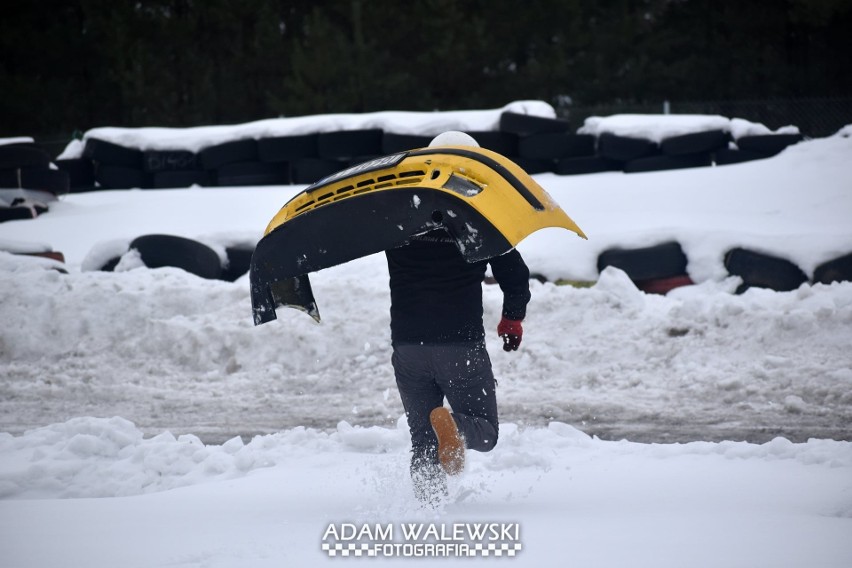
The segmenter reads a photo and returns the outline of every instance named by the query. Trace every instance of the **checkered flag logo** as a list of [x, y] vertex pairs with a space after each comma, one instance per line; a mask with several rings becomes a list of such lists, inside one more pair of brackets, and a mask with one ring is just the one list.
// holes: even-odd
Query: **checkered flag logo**
[[522, 543], [490, 543], [486, 544], [478, 543], [471, 549], [471, 555], [475, 556], [479, 555], [484, 557], [493, 556], [500, 557], [505, 556], [514, 557], [522, 548]]
[[366, 543], [359, 544], [353, 543], [337, 543], [331, 544], [327, 543], [323, 543], [322, 546], [323, 551], [326, 551], [329, 557], [337, 557], [335, 556], [348, 557], [352, 556], [356, 557], [371, 556], [376, 556], [376, 550]]

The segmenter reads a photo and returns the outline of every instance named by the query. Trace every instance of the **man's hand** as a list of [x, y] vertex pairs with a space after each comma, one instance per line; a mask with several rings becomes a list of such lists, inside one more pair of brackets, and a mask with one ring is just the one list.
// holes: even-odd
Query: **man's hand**
[[498, 334], [503, 340], [503, 347], [504, 351], [516, 351], [521, 343], [523, 332], [521, 321], [517, 320], [511, 320], [503, 317], [497, 327]]

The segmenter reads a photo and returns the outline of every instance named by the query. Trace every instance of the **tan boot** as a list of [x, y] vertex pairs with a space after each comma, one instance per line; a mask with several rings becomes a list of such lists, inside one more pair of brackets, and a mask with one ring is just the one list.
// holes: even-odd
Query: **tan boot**
[[438, 440], [438, 456], [441, 466], [448, 475], [457, 475], [464, 469], [465, 451], [464, 443], [452, 415], [449, 410], [443, 407], [439, 407], [432, 410], [430, 414], [430, 422]]

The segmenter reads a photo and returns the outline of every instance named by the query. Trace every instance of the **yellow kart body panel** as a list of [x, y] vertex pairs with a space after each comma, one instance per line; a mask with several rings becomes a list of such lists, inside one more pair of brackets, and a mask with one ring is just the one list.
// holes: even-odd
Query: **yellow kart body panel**
[[285, 204], [272, 219], [254, 252], [250, 272], [252, 302], [255, 324], [275, 319], [275, 309], [279, 304], [302, 309], [319, 321], [319, 315], [307, 275], [312, 272], [406, 244], [412, 237], [436, 229], [443, 229], [453, 238], [466, 262], [486, 260], [506, 253], [534, 231], [549, 227], [565, 228], [586, 239], [584, 233], [535, 180], [510, 160], [492, 151], [470, 146], [447, 146], [412, 150], [375, 159], [331, 175], [310, 186]]
[[[435, 148], [426, 148], [380, 158], [333, 175], [315, 184], [289, 201], [273, 218], [267, 227], [265, 234], [297, 216], [344, 199], [373, 192], [390, 191], [403, 187], [414, 187], [449, 193], [466, 201], [494, 225], [506, 238], [513, 247], [535, 231], [550, 227], [562, 227], [586, 239], [585, 234], [533, 178], [512, 161], [499, 154], [486, 149], [463, 146], [447, 146]], [[511, 173], [512, 178], [497, 174]], [[367, 170], [359, 174], [358, 169]]]

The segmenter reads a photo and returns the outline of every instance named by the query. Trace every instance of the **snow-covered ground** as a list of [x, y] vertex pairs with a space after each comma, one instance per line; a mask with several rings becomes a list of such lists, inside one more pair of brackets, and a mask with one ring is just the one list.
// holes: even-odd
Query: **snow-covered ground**
[[[534, 282], [524, 342], [518, 353], [504, 353], [494, 332], [487, 339], [499, 385], [501, 439], [493, 453], [475, 454], [437, 512], [419, 509], [407, 479], [408, 437], [390, 366], [387, 276], [383, 255], [370, 256], [311, 276], [323, 324], [295, 311], [279, 310], [279, 321], [253, 327], [246, 276], [235, 283], [203, 280], [174, 269], [133, 269], [112, 273], [84, 271], [87, 260], [143, 234], [169, 232], [217, 245], [258, 238], [269, 219], [300, 187], [215, 188], [99, 192], [65, 196], [37, 220], [0, 223], [0, 242], [6, 249], [42, 243], [66, 254], [68, 274], [51, 270], [44, 261], [0, 254], [0, 437], [0, 556], [3, 566], [301, 566], [321, 563], [329, 526], [359, 525], [518, 523], [523, 548], [516, 557], [485, 560], [527, 566], [850, 566], [852, 557], [852, 283], [807, 286], [785, 293], [754, 289], [737, 296], [721, 262], [726, 249], [741, 245], [789, 258], [809, 273], [820, 263], [852, 251], [852, 142], [848, 128], [838, 136], [799, 143], [773, 159], [730, 166], [645, 174], [536, 177], [589, 236], [586, 242], [565, 231], [544, 230], [518, 246], [533, 271], [553, 279], [598, 280], [586, 289]], [[595, 271], [596, 255], [610, 246], [643, 246], [678, 239], [690, 259], [689, 273], [699, 285], [677, 289], [665, 297], [642, 294], [620, 270]], [[493, 330], [500, 315], [500, 289], [485, 286], [486, 329]], [[385, 565], [411, 565], [412, 559], [396, 558]]]

